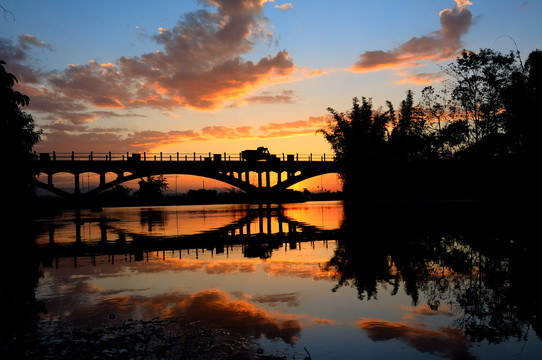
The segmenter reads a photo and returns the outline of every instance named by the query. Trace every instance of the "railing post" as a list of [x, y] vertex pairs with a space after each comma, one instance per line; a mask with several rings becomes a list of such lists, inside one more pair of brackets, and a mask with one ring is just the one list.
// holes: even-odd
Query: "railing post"
[[129, 158], [129, 152], [127, 152], [126, 155], [126, 160], [130, 159]]
[[109, 161], [111, 161], [112, 160], [111, 151], [109, 151]]
[[143, 160], [146, 161], [146, 152], [144, 152], [143, 155]]
[[323, 157], [323, 161], [325, 162], [326, 161], [325, 156], [326, 155], [324, 152]]
[[299, 155], [300, 154], [296, 153], [296, 161], [299, 161]]
[[53, 151], [53, 161], [56, 161], [56, 153], [57, 152]]
[[162, 153], [161, 151], [160, 153], [160, 161], [162, 161], [163, 160]]
[[177, 161], [179, 161], [179, 152], [177, 152]]
[[71, 160], [74, 161], [75, 159], [74, 151], [72, 151], [71, 156]]
[[93, 158], [93, 151], [91, 151], [90, 154], [90, 159], [92, 162]]
[[194, 151], [193, 156], [193, 160], [196, 161], [196, 154]]

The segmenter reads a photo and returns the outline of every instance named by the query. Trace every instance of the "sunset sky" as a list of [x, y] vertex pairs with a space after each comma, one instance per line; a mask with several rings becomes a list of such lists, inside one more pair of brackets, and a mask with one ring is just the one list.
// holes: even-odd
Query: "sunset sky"
[[327, 106], [340, 111], [348, 110], [352, 97], [372, 97], [375, 108], [390, 100], [397, 107], [409, 88], [417, 94], [426, 85], [437, 85], [442, 78], [441, 67], [451, 62], [462, 49], [476, 50], [487, 47], [506, 52], [518, 48], [524, 61], [531, 51], [542, 47], [542, 1], [504, 0], [358, 0], [300, 1], [230, 0], [100, 1], [52, 1], [0, 0], [0, 5], [8, 11], [0, 19], [0, 58], [7, 63], [6, 69], [19, 79], [18, 90], [30, 96], [29, 112], [45, 134], [35, 151], [118, 152], [197, 152], [238, 153], [244, 149], [265, 146], [273, 153], [331, 153], [330, 147], [316, 130], [325, 126], [329, 118]]

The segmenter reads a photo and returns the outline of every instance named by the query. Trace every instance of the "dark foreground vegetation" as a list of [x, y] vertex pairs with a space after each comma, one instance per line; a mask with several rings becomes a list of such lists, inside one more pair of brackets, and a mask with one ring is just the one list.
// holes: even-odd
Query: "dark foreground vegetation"
[[542, 124], [538, 106], [542, 101], [542, 50], [533, 51], [523, 63], [517, 53], [504, 54], [487, 49], [476, 52], [464, 51], [460, 57], [443, 69], [448, 78], [443, 81], [439, 90], [430, 86], [423, 89], [417, 102], [409, 89], [397, 111], [389, 100], [384, 108], [374, 109], [371, 98], [353, 99], [352, 109], [344, 113], [328, 108], [334, 118], [327, 129], [320, 130], [334, 150], [336, 158], [341, 164], [344, 192], [359, 200], [401, 200], [462, 199], [499, 201], [532, 199], [539, 195], [538, 185], [535, 179], [540, 158], [540, 138], [542, 134]]

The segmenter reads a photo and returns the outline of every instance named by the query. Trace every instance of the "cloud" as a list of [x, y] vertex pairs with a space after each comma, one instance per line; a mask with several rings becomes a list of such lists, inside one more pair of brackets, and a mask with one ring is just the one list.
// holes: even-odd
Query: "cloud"
[[425, 85], [442, 80], [444, 77], [444, 75], [441, 71], [436, 73], [418, 73], [410, 75], [406, 73], [397, 73], [401, 76], [404, 76], [404, 78], [398, 81], [397, 84], [413, 83], [419, 85]]
[[261, 86], [279, 81], [292, 73], [295, 67], [287, 52], [280, 51], [274, 55], [267, 55], [256, 62], [243, 60], [241, 56], [253, 49], [255, 42], [269, 36], [262, 13], [263, 2], [259, 0], [249, 0], [241, 2], [222, 0], [207, 1], [207, 5], [216, 7], [216, 12], [203, 9], [186, 14], [173, 29], [159, 28], [159, 33], [151, 38], [163, 47], [163, 51], [157, 51], [136, 57], [122, 57], [114, 64], [98, 64], [94, 60], [86, 65], [72, 66], [50, 81], [55, 90], [100, 107], [123, 108], [145, 106], [169, 109], [182, 106], [203, 110], [221, 108], [228, 101], [241, 98]]
[[[250, 99], [251, 93], [265, 86], [291, 80], [296, 68], [286, 49], [253, 61], [241, 57], [254, 49], [255, 44], [272, 39], [274, 34], [269, 30], [268, 19], [263, 16], [264, 0], [233, 1], [227, 0], [204, 0], [204, 8], [183, 15], [173, 29], [159, 28], [157, 33], [150, 37], [160, 50], [137, 56], [121, 57], [115, 61], [102, 63], [92, 59], [86, 64], [71, 64], [67, 68], [48, 73], [26, 72], [24, 78], [25, 82], [38, 85], [29, 91], [39, 98], [36, 102], [31, 95], [31, 109], [44, 115], [43, 119], [62, 119], [78, 123], [95, 120], [98, 116], [87, 116], [96, 109], [114, 109], [121, 112], [127, 109], [148, 108], [166, 111], [181, 107], [203, 110], [215, 110], [249, 96], [249, 102], [273, 101], [271, 97]], [[28, 58], [28, 51], [35, 47], [52, 49], [49, 45], [31, 35], [20, 35], [18, 44], [0, 38], [1, 52], [9, 55], [7, 61], [22, 65]], [[276, 96], [275, 101], [287, 100], [289, 93]], [[24, 66], [13, 65], [19, 73], [24, 73]]]
[[267, 304], [274, 307], [277, 303], [284, 303], [291, 307], [295, 307], [300, 305], [299, 293], [284, 293], [282, 294], [275, 294], [255, 296], [251, 298], [251, 301], [257, 303], [262, 303]]
[[16, 44], [10, 39], [0, 38], [0, 60], [6, 61], [6, 70], [14, 74], [20, 83], [34, 84], [38, 84], [42, 79], [43, 74], [29, 65], [33, 60], [31, 53], [32, 48], [44, 48], [48, 50], [53, 50], [53, 47], [43, 41], [39, 41], [35, 36], [27, 34], [25, 35], [20, 35]]
[[359, 328], [367, 332], [368, 337], [375, 342], [396, 339], [402, 341], [422, 353], [426, 353], [443, 358], [456, 359], [476, 359], [469, 352], [468, 342], [459, 329], [451, 328], [444, 328], [437, 330], [432, 330], [426, 329], [420, 326], [415, 326], [411, 324], [398, 323], [377, 319], [362, 319], [357, 324]]
[[[198, 129], [162, 131], [148, 130], [133, 132], [127, 129], [113, 128], [97, 128], [88, 124], [92, 117], [101, 115], [114, 116], [124, 116], [110, 111], [99, 111], [92, 113], [71, 113], [71, 121], [67, 122], [60, 119], [40, 126], [45, 131], [42, 141], [36, 145], [37, 151], [47, 151], [68, 152], [74, 150], [74, 144], [77, 144], [77, 152], [102, 152], [151, 151], [162, 146], [173, 144], [179, 144], [194, 141], [208, 141], [228, 139], [232, 140], [253, 138], [255, 139], [287, 137], [301, 135], [314, 134], [317, 130], [326, 126], [331, 118], [329, 114], [314, 117], [310, 116], [305, 120], [269, 123], [256, 128], [244, 125], [235, 127], [231, 126], [216, 125], [208, 126]], [[135, 113], [129, 116], [142, 116]]]
[[295, 102], [295, 94], [293, 90], [282, 90], [279, 94], [274, 94], [269, 91], [264, 91], [259, 95], [255, 95], [246, 97], [243, 99], [250, 103], [269, 104], [276, 104], [278, 103], [291, 104]]
[[31, 48], [32, 46], [41, 48], [45, 48], [49, 50], [53, 50], [52, 46], [51, 45], [44, 42], [45, 41], [40, 41], [33, 35], [27, 34], [23, 34], [25, 35], [19, 35], [19, 44], [23, 49], [27, 50]]
[[473, 22], [472, 14], [466, 7], [472, 3], [466, 0], [455, 0], [456, 6], [452, 9], [447, 9], [443, 10], [439, 13], [441, 28], [438, 30], [424, 36], [412, 38], [395, 49], [388, 51], [377, 50], [375, 51], [367, 51], [360, 55], [358, 62], [351, 67], [351, 70], [355, 72], [368, 72], [388, 68], [399, 69], [412, 67], [418, 65], [421, 61], [426, 60], [438, 61], [450, 58], [457, 54], [462, 48], [461, 37], [468, 32]]
[[283, 11], [286, 11], [293, 8], [293, 6], [291, 2], [290, 2], [279, 5], [275, 5], [275, 8], [277, 8]]

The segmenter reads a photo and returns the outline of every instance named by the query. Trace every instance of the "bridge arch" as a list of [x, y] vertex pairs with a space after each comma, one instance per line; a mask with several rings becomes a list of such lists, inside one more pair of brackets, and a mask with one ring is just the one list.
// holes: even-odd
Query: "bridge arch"
[[[336, 173], [338, 169], [334, 161], [325, 161], [325, 155], [322, 161], [312, 161], [312, 156], [307, 160], [289, 159], [282, 162], [278, 157], [268, 161], [254, 161], [230, 160], [224, 161], [219, 157], [206, 157], [199, 160], [194, 156], [192, 161], [177, 156], [178, 161], [173, 161], [171, 155], [169, 161], [155, 160], [143, 160], [139, 157], [130, 157], [128, 155], [120, 160], [111, 160], [111, 155], [104, 160], [93, 160], [92, 156], [85, 160], [78, 160], [72, 155], [71, 160], [57, 160], [54, 155], [52, 160], [45, 156], [46, 161], [35, 160], [35, 166], [37, 173], [47, 174], [47, 183], [36, 179], [36, 185], [64, 197], [75, 195], [95, 195], [116, 185], [141, 178], [159, 175], [190, 175], [213, 179], [223, 182], [246, 192], [284, 191], [289, 187], [312, 177], [330, 173]], [[74, 195], [69, 193], [54, 186], [53, 175], [63, 172], [73, 174], [75, 178]], [[81, 192], [79, 176], [84, 173], [93, 173], [98, 174], [99, 178], [98, 186], [85, 193]], [[116, 174], [116, 178], [109, 180], [105, 176], [110, 173]], [[250, 174], [258, 177], [256, 183], [251, 183]], [[230, 159], [225, 154], [224, 159]]]

